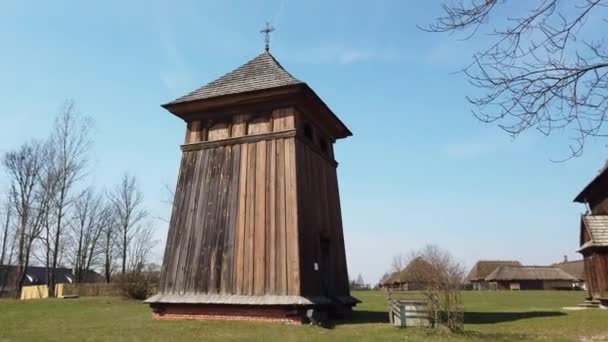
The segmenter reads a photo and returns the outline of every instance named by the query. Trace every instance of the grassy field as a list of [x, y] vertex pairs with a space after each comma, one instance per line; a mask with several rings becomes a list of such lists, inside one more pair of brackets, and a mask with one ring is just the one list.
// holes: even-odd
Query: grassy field
[[584, 292], [465, 292], [464, 297], [466, 312], [466, 333], [462, 335], [452, 335], [441, 329], [398, 329], [387, 324], [386, 304], [384, 292], [354, 292], [354, 295], [364, 301], [358, 306], [353, 319], [347, 322], [338, 322], [331, 328], [308, 326], [287, 326], [275, 324], [231, 322], [171, 321], [153, 321], [148, 307], [141, 303], [114, 298], [83, 298], [71, 300], [40, 300], [26, 301], [0, 300], [0, 342], [9, 341], [209, 341], [217, 340], [306, 341], [357, 341], [361, 340], [396, 341], [445, 340], [452, 341], [520, 341], [524, 340], [567, 341], [608, 341], [608, 310], [563, 311], [561, 307], [574, 306], [583, 300]]

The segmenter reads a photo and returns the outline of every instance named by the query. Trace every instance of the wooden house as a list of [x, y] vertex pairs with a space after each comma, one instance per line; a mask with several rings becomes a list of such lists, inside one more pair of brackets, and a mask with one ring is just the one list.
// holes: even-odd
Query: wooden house
[[487, 276], [484, 280], [489, 284], [490, 289], [503, 290], [571, 290], [577, 279], [562, 270], [558, 268], [546, 266], [500, 266]]
[[382, 278], [379, 285], [381, 288], [390, 289], [396, 289], [400, 290], [401, 288], [400, 276], [400, 272], [393, 272], [388, 275], [389, 276]]
[[403, 290], [413, 291], [426, 289], [429, 284], [435, 277], [435, 269], [432, 264], [431, 264], [422, 257], [418, 257], [409, 262], [407, 266], [400, 272], [400, 282]]
[[156, 319], [253, 319], [302, 323], [311, 310], [338, 312], [349, 311], [358, 301], [350, 295], [336, 169], [333, 144], [338, 140], [353, 134], [308, 85], [289, 74], [267, 50], [240, 67], [195, 91], [163, 106], [187, 124], [185, 144], [181, 146], [182, 158], [162, 269], [158, 294], [147, 300]]
[[578, 281], [574, 284], [576, 289], [581, 289], [585, 290], [587, 289], [585, 281], [586, 278], [584, 264], [584, 260], [574, 260], [570, 261], [564, 256], [564, 261], [559, 263], [555, 263], [549, 266], [558, 268], [573, 276]]
[[[17, 271], [17, 266], [11, 265], [0, 265], [0, 297], [16, 297], [16, 285], [18, 272]], [[43, 266], [29, 266], [26, 270], [23, 285], [24, 287], [44, 285], [47, 285], [47, 268]], [[70, 284], [75, 282], [76, 278], [72, 269], [58, 267], [53, 270], [56, 284]], [[93, 282], [98, 280], [99, 274], [93, 271], [88, 271], [86, 281], [89, 282]]]
[[396, 290], [408, 291], [422, 290], [426, 288], [428, 284], [432, 281], [435, 271], [432, 265], [427, 261], [421, 257], [417, 257], [406, 265], [400, 272], [395, 272], [389, 275], [381, 284], [382, 287], [389, 289]]
[[576, 197], [574, 201], [580, 203], [584, 203], [587, 207], [587, 213], [581, 216], [580, 225], [579, 243], [580, 247], [579, 252], [583, 255], [586, 275], [586, 283], [590, 299], [608, 305], [608, 167], [604, 167], [599, 173]]
[[490, 284], [486, 281], [486, 277], [499, 267], [502, 266], [521, 266], [521, 262], [517, 261], [493, 260], [478, 260], [475, 264], [471, 269], [466, 279], [470, 286], [474, 290], [486, 290], [490, 289]]

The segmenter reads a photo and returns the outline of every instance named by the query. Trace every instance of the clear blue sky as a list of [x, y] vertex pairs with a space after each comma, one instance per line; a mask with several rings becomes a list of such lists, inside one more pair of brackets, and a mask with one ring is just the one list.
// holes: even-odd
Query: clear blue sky
[[[89, 178], [101, 189], [113, 186], [125, 171], [137, 175], [146, 198], [146, 204], [155, 217], [169, 217], [164, 184], [174, 185], [186, 125], [159, 106], [230, 71], [263, 51], [263, 37], [257, 32], [268, 19], [278, 28], [272, 39], [272, 53], [293, 75], [309, 83], [355, 134], [336, 146], [349, 271], [353, 278], [360, 272], [368, 282], [375, 282], [388, 267], [392, 256], [431, 243], [445, 247], [469, 267], [476, 259], [517, 259], [530, 264], [545, 264], [561, 260], [564, 253], [576, 258], [579, 216], [584, 207], [571, 203], [574, 196], [596, 173], [606, 158], [606, 141], [590, 142], [583, 157], [559, 164], [549, 161], [567, 155], [567, 134], [546, 138], [533, 131], [513, 141], [495, 126], [479, 123], [471, 114], [465, 95], [474, 93], [463, 76], [452, 74], [469, 62], [474, 49], [485, 46], [481, 40], [461, 42], [454, 37], [420, 32], [415, 25], [429, 23], [439, 12], [438, 2], [386, 1], [170, 1], [35, 1], [5, 0], [0, 3], [0, 153], [16, 147], [26, 139], [45, 136], [60, 105], [67, 97], [75, 100], [80, 110], [96, 120], [95, 141]], [[167, 230], [167, 225], [158, 219], [156, 236], [163, 241], [155, 254], [160, 260]]]

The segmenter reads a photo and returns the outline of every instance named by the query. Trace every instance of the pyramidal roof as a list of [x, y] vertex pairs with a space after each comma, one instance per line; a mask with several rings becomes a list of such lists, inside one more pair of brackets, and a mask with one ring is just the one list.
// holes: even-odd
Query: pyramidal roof
[[194, 91], [171, 102], [168, 104], [174, 104], [205, 99], [234, 94], [261, 90], [304, 83], [294, 77], [282, 67], [278, 61], [268, 52], [264, 52], [245, 64], [214, 81], [213, 81]]

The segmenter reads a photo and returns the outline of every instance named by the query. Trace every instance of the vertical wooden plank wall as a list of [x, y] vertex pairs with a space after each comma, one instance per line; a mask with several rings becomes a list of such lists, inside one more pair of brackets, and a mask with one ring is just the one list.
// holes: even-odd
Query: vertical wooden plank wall
[[186, 143], [193, 144], [204, 141], [210, 142], [228, 139], [225, 144], [184, 150], [180, 170], [161, 276], [160, 292], [164, 293], [185, 294], [199, 294], [218, 293], [248, 295], [300, 295], [300, 253], [298, 222], [296, 157], [296, 137], [269, 138], [251, 142], [230, 142], [230, 138], [295, 130], [294, 110], [287, 108], [273, 111], [272, 115], [250, 119], [250, 115], [236, 115], [230, 123], [216, 123], [208, 126], [197, 120], [188, 125]]
[[[302, 279], [301, 283], [303, 295], [349, 296], [348, 279], [337, 179], [336, 164], [331, 160], [330, 155], [323, 156], [321, 151], [311, 147], [315, 142], [302, 137], [297, 139], [298, 200], [300, 213], [299, 220], [301, 262], [300, 266]], [[321, 250], [321, 239], [326, 239], [329, 248], [327, 258], [323, 260]], [[314, 266], [315, 261], [318, 265], [318, 271]]]

